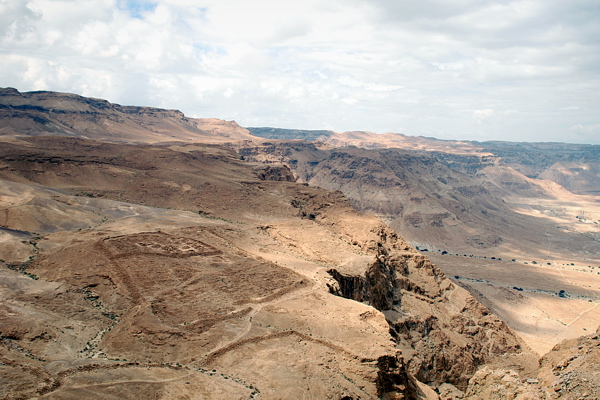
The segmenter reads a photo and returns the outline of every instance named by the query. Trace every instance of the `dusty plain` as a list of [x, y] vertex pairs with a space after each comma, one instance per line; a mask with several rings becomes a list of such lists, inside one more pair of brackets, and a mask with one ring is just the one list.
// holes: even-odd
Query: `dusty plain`
[[576, 266], [554, 263], [550, 265], [532, 264], [519, 261], [483, 259], [461, 256], [443, 255], [430, 253], [429, 256], [436, 265], [440, 265], [449, 277], [466, 289], [502, 319], [540, 355], [545, 354], [564, 339], [570, 339], [589, 334], [595, 331], [600, 324], [600, 267]]

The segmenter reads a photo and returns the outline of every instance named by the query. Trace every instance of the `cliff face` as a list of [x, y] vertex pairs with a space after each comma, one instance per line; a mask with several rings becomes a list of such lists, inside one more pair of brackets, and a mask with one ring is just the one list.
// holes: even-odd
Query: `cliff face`
[[152, 143], [179, 140], [190, 142], [198, 141], [219, 142], [235, 140], [257, 140], [250, 132], [231, 121], [223, 121], [215, 119], [195, 119], [186, 117], [181, 111], [155, 108], [151, 107], [125, 106], [111, 103], [105, 100], [84, 97], [73, 94], [41, 91], [23, 93], [11, 88], [2, 88], [0, 92], [0, 134], [38, 135], [56, 135], [78, 137], [108, 141], [125, 142]]
[[[450, 281], [441, 270], [431, 263], [427, 257], [417, 252], [392, 230], [384, 225], [380, 224], [370, 229], [371, 240], [361, 240], [363, 228], [344, 229], [339, 233], [349, 235], [348, 240], [363, 254], [328, 270], [333, 280], [328, 286], [331, 293], [368, 304], [384, 313], [398, 347], [402, 352], [409, 373], [420, 381], [437, 387], [446, 381], [464, 390], [469, 380], [480, 365], [505, 366], [520, 365], [521, 371], [533, 371], [536, 357], [523, 346], [508, 327], [467, 292]], [[303, 212], [314, 215], [315, 222], [345, 226], [342, 222], [331, 215], [330, 202], [320, 198], [303, 198]]]
[[[327, 285], [330, 292], [338, 296], [369, 304], [384, 314], [396, 346], [401, 352], [409, 379], [429, 384], [445, 399], [530, 398], [546, 399], [559, 398], [593, 398], [597, 395], [591, 382], [596, 382], [598, 334], [563, 344], [544, 357], [538, 366], [538, 357], [525, 346], [502, 321], [463, 289], [452, 282], [425, 256], [417, 252], [393, 231], [382, 224], [368, 225], [362, 218], [350, 223], [340, 213], [340, 195], [333, 193], [325, 197], [305, 195], [298, 193], [293, 202], [304, 217], [321, 225], [328, 226], [355, 249], [357, 255], [326, 270], [332, 279]], [[577, 394], [573, 395], [570, 391], [577, 387]]]
[[527, 362], [527, 357], [533, 358], [504, 323], [462, 289], [453, 283], [424, 256], [404, 248], [404, 243], [391, 232], [382, 230], [383, 236], [377, 254], [370, 265], [365, 266], [362, 273], [346, 266], [328, 271], [337, 283], [329, 286], [333, 294], [368, 303], [385, 314], [392, 333], [407, 362], [407, 370], [420, 381], [436, 386], [449, 382], [464, 390], [469, 380], [480, 365], [500, 365], [521, 364], [522, 368], [532, 369], [535, 365]]
[[523, 379], [512, 371], [499, 369], [495, 370], [485, 367], [478, 371], [469, 382], [469, 387], [465, 395], [465, 399], [476, 400], [483, 398], [487, 399], [498, 400], [509, 398], [554, 399], [600, 399], [600, 348], [600, 329], [595, 334], [587, 335], [575, 340], [565, 340], [540, 359], [540, 367], [536, 374], [527, 379]]

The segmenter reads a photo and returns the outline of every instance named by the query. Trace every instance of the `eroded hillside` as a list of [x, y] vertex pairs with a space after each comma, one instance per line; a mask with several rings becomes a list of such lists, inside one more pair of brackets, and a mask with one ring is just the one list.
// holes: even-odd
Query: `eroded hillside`
[[541, 356], [565, 338], [575, 338], [595, 330], [600, 323], [600, 266], [599, 205], [597, 197], [576, 195], [553, 183], [527, 177], [504, 163], [503, 159], [492, 154], [469, 153], [394, 149], [332, 148], [328, 145], [298, 141], [268, 141], [260, 144], [242, 147], [240, 153], [247, 159], [263, 162], [287, 163], [300, 180], [316, 186], [342, 191], [356, 209], [379, 216], [416, 247], [427, 254], [458, 284], [463, 286], [505, 321]]
[[600, 211], [596, 197], [577, 196], [554, 184], [529, 178], [505, 164], [500, 157], [490, 154], [467, 154], [435, 152], [418, 152], [400, 149], [367, 149], [352, 147], [337, 148], [305, 142], [288, 142], [274, 141], [241, 148], [240, 152], [245, 158], [262, 162], [280, 162], [288, 164], [300, 181], [332, 190], [341, 190], [358, 210], [377, 214], [413, 243], [427, 249], [480, 256], [522, 256], [552, 259], [582, 259], [588, 256], [597, 258], [600, 254], [598, 227]]
[[297, 139], [324, 143], [334, 147], [347, 147], [351, 146], [368, 149], [381, 149], [388, 148], [409, 150], [419, 152], [468, 155], [492, 155], [501, 158], [506, 165], [531, 179], [546, 179], [558, 183], [573, 193], [582, 194], [598, 195], [599, 179], [597, 172], [600, 167], [600, 146], [594, 145], [544, 142], [540, 143], [491, 141], [487, 142], [444, 140], [426, 137], [417, 137], [394, 133], [375, 134], [371, 132], [359, 131], [338, 133], [333, 131], [268, 128], [246, 128], [255, 135], [272, 140], [292, 140]]
[[221, 143], [236, 140], [254, 140], [258, 139], [232, 121], [224, 121], [212, 118], [200, 119], [188, 118], [180, 111], [148, 107], [126, 106], [111, 103], [105, 100], [79, 96], [74, 94], [40, 91], [22, 93], [12, 88], [0, 88], [0, 135], [55, 135], [87, 138], [115, 142], [153, 143], [178, 140], [189, 142], [199, 141]]
[[[154, 393], [165, 398], [174, 394], [218, 398], [288, 398], [310, 393], [317, 398], [375, 398], [388, 392], [408, 396], [436, 394], [418, 381], [437, 386], [447, 382], [464, 389], [479, 365], [520, 365], [526, 373], [531, 357], [508, 328], [376, 218], [356, 214], [342, 195], [286, 181], [260, 180], [266, 176], [286, 176], [285, 172], [264, 175], [264, 167], [240, 162], [232, 150], [213, 146], [118, 146], [76, 139], [47, 137], [14, 140], [3, 145], [2, 174], [3, 240], [14, 256], [3, 267], [2, 371], [8, 382], [2, 395], [7, 398], [82, 396], [93, 391], [100, 397], [115, 393]], [[360, 292], [348, 289], [348, 279], [363, 283]]]
[[[375, 187], [392, 188], [402, 195], [402, 189], [421, 189], [421, 195], [397, 203], [392, 210], [423, 210], [434, 204], [436, 190], [471, 211], [440, 218], [445, 229], [452, 217], [461, 223], [486, 221], [473, 216], [475, 210], [506, 207], [497, 199], [506, 193], [506, 176], [516, 181], [512, 188], [530, 193], [531, 178], [498, 169], [497, 158], [488, 157], [482, 168], [482, 157], [450, 155], [444, 168], [435, 158], [406, 152], [322, 148], [305, 142], [243, 146], [238, 125], [207, 119], [213, 128], [191, 135], [197, 127], [184, 120], [177, 134], [187, 142], [168, 142], [174, 116], [164, 110], [128, 109], [129, 118], [112, 125], [106, 122], [119, 106], [93, 99], [42, 92], [24, 95], [9, 89], [7, 96], [17, 96], [24, 103], [2, 108], [4, 129], [0, 149], [0, 297], [0, 377], [2, 398], [309, 398], [357, 399], [378, 398], [482, 399], [497, 396], [527, 398], [598, 398], [598, 334], [562, 345], [544, 357], [539, 370], [536, 355], [498, 318], [476, 300], [490, 300], [463, 278], [453, 281], [376, 217], [357, 213], [350, 204], [367, 209]], [[293, 181], [302, 174], [341, 190], [359, 188], [347, 196]], [[126, 144], [122, 142], [156, 142], [148, 136], [150, 110], [161, 144]], [[52, 114], [69, 115], [79, 128], [70, 130]], [[549, 195], [543, 187], [534, 185], [536, 206]], [[29, 101], [45, 102], [31, 105], [36, 114], [23, 114]], [[227, 136], [237, 141], [220, 146], [201, 142], [222, 142]], [[91, 132], [108, 141], [85, 140]], [[134, 120], [135, 135], [123, 127]], [[94, 109], [64, 111], [84, 104]], [[491, 185], [476, 180], [483, 173]], [[432, 184], [426, 175], [443, 178]], [[563, 297], [576, 294], [568, 288]], [[62, 125], [52, 132], [56, 120]]]

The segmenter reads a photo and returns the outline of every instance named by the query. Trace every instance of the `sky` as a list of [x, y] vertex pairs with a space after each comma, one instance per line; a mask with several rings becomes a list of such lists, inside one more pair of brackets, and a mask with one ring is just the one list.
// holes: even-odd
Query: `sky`
[[13, 87], [21, 91], [50, 90], [106, 99], [113, 103], [179, 109], [189, 117], [233, 120], [245, 127], [272, 127], [302, 129], [328, 129], [339, 132], [360, 130], [463, 140], [549, 141], [600, 144], [600, 0], [293, 0], [0, 0], [0, 87]]

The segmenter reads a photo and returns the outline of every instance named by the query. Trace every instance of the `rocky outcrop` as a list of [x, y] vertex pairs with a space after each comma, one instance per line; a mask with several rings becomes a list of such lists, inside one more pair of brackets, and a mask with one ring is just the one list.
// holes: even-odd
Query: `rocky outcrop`
[[260, 180], [277, 181], [295, 182], [296, 180], [292, 172], [287, 165], [267, 165], [257, 169], [257, 175]]
[[565, 341], [558, 345], [550, 352], [543, 356], [540, 362], [540, 370], [538, 374], [539, 383], [544, 389], [548, 399], [600, 399], [600, 327], [594, 334], [585, 336], [578, 339]]
[[350, 299], [366, 303], [381, 311], [390, 310], [400, 301], [400, 292], [398, 289], [398, 282], [395, 278], [396, 272], [393, 264], [386, 263], [384, 255], [378, 255], [370, 266], [366, 271], [364, 275], [349, 275], [342, 273], [336, 269], [331, 269], [327, 271], [336, 281], [338, 285], [330, 285], [330, 291], [335, 294]]
[[545, 395], [538, 385], [537, 379], [523, 379], [519, 374], [512, 370], [498, 369], [492, 369], [488, 367], [482, 367], [473, 377], [469, 382], [469, 386], [464, 395], [464, 399], [475, 400], [483, 399], [490, 400], [519, 399], [544, 399]]
[[416, 399], [431, 400], [439, 400], [439, 397], [435, 391], [417, 380], [407, 372], [402, 355], [399, 353], [395, 355], [389, 355], [380, 357], [377, 361], [377, 365], [379, 369], [376, 383], [377, 387], [377, 394], [380, 399], [391, 400]]
[[377, 253], [370, 264], [360, 270], [357, 265], [344, 265], [328, 271], [337, 283], [330, 286], [330, 292], [344, 297], [369, 304], [385, 314], [398, 347], [403, 350], [408, 373], [420, 381], [435, 386], [450, 383], [464, 390], [479, 366], [486, 364], [503, 363], [511, 359], [515, 360], [527, 353], [509, 328], [486, 308], [447, 278], [442, 271], [432, 264], [427, 257], [413, 251], [399, 250], [402, 246], [395, 246], [402, 240], [393, 235], [383, 236], [383, 230]]
[[480, 154], [456, 154], [448, 152], [436, 152], [432, 155], [440, 162], [457, 172], [472, 176], [474, 176], [485, 168], [501, 162], [500, 157], [488, 153]]

